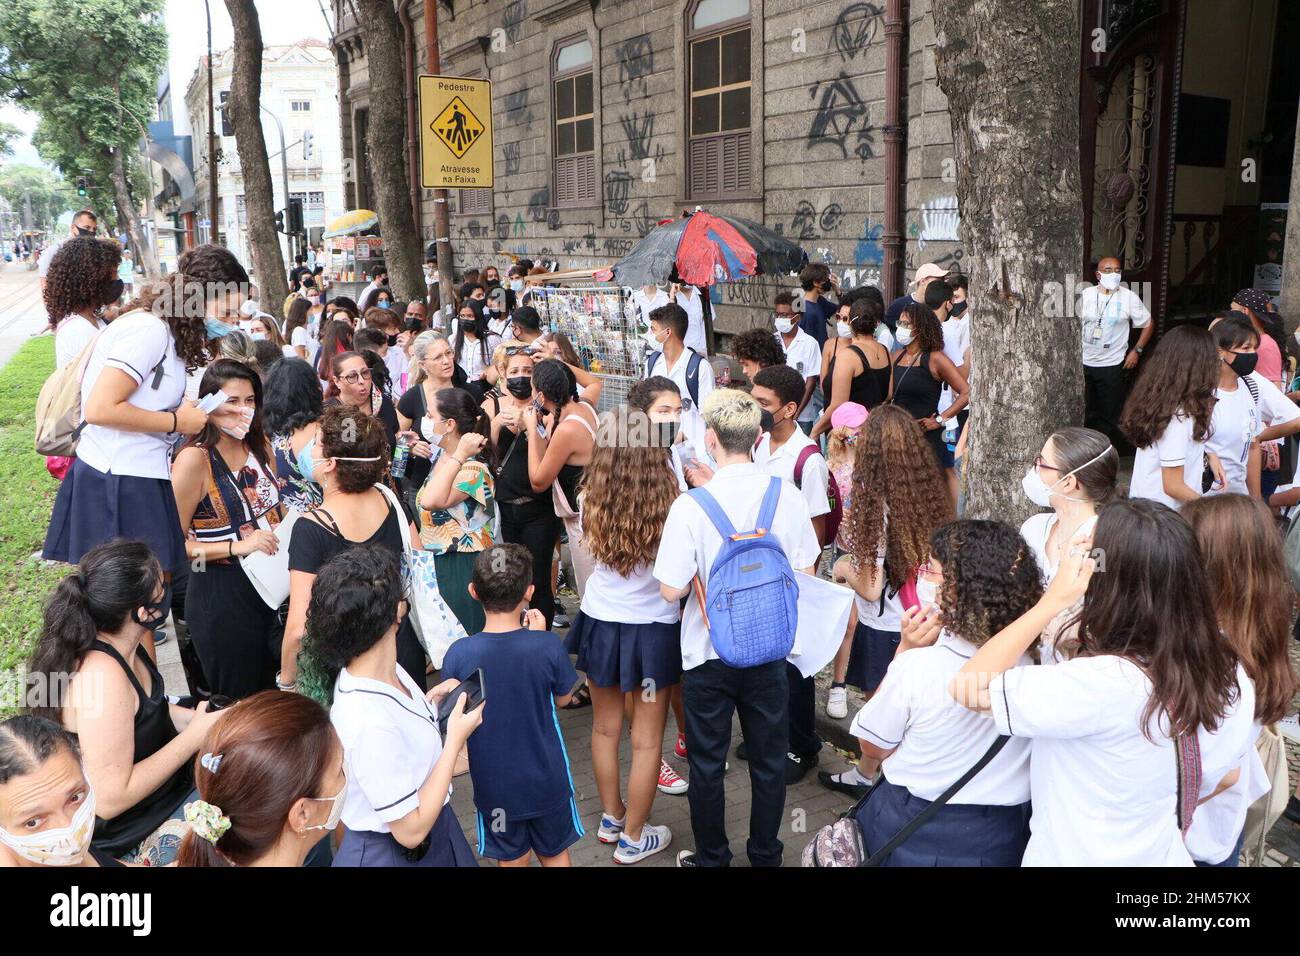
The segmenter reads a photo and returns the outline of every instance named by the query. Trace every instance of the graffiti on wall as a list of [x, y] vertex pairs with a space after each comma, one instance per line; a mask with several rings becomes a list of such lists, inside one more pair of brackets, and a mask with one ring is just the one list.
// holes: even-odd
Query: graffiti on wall
[[503, 144], [504, 172], [505, 175], [513, 175], [518, 174], [520, 167], [520, 150], [521, 144], [517, 141]]
[[874, 156], [875, 138], [875, 127], [870, 123], [868, 106], [859, 93], [852, 79], [842, 70], [836, 79], [817, 82], [809, 87], [810, 98], [818, 100], [818, 106], [808, 133], [807, 142], [809, 146], [832, 145], [840, 149], [842, 157], [847, 159], [851, 152], [864, 162]]
[[959, 231], [960, 220], [957, 197], [949, 195], [936, 198], [921, 205], [921, 227], [916, 237], [918, 250], [924, 250], [927, 243], [938, 242], [959, 242]]
[[879, 29], [881, 17], [881, 8], [872, 3], [858, 2], [845, 7], [836, 20], [831, 30], [828, 49], [837, 53], [843, 62], [852, 61], [866, 50], [876, 38]]
[[616, 48], [615, 54], [619, 62], [618, 84], [626, 105], [634, 97], [644, 97], [648, 95], [648, 78], [654, 69], [653, 49], [648, 33], [629, 38]]
[[839, 203], [831, 202], [819, 210], [814, 204], [807, 200], [801, 200], [797, 205], [791, 222], [789, 235], [792, 239], [801, 240], [815, 239], [834, 232], [845, 216]]

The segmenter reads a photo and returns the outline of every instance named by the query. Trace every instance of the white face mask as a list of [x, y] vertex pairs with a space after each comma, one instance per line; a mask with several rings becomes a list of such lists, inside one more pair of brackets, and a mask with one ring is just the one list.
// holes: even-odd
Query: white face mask
[[260, 331], [253, 331], [249, 333], [251, 339], [255, 341], [259, 341], [267, 339], [267, 333]]
[[775, 327], [777, 332], [783, 335], [789, 334], [793, 327], [793, 323], [791, 319], [787, 317], [779, 317], [775, 319]]
[[240, 411], [241, 417], [235, 426], [229, 427], [222, 425], [217, 426], [222, 432], [231, 437], [241, 440], [246, 437], [250, 429], [254, 414], [252, 409], [245, 408]]
[[1099, 460], [1111, 451], [1109, 445], [1106, 450], [1082, 465], [1062, 475], [1050, 487], [1045, 483], [1036, 467], [1032, 465], [1022, 480], [1022, 489], [1029, 500], [1040, 507], [1050, 507], [1050, 499], [1054, 493], [1068, 500], [1085, 502], [1090, 499], [1068, 496], [1052, 490], [1064, 480], [1077, 472]]
[[836, 332], [838, 337], [843, 338], [852, 338], [852, 329], [850, 324], [841, 320], [836, 322]]
[[68, 827], [46, 830], [36, 833], [13, 834], [0, 827], [0, 842], [26, 861], [40, 865], [56, 867], [76, 866], [81, 864], [93, 836], [95, 820], [95, 802], [93, 790], [87, 789], [86, 795]]
[[931, 606], [938, 607], [938, 585], [923, 576], [917, 578], [916, 587], [917, 597], [922, 607]]
[[333, 830], [338, 826], [344, 807], [347, 788], [347, 780], [345, 774], [343, 784], [335, 796], [323, 798], [307, 798], [313, 800], [327, 800], [332, 801], [330, 811], [326, 821], [321, 824], [305, 827], [303, 832], [318, 830]]
[[898, 326], [895, 337], [897, 343], [902, 346], [907, 346], [913, 339], [914, 335], [913, 330], [909, 327]]
[[524, 281], [517, 278], [510, 281], [510, 288], [517, 293], [523, 291], [524, 287]]
[[644, 333], [643, 338], [648, 348], [657, 351], [662, 348], [662, 344], [656, 336], [653, 330], [648, 330]]
[[1100, 284], [1105, 289], [1112, 292], [1120, 286], [1122, 279], [1122, 273], [1102, 273], [1100, 276]]

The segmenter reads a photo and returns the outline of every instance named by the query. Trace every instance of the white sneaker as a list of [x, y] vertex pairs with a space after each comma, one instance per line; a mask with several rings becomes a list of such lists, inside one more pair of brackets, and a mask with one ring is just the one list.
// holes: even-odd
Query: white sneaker
[[618, 846], [613, 855], [616, 862], [622, 864], [630, 864], [638, 862], [667, 848], [672, 843], [672, 834], [668, 826], [655, 826], [647, 823], [643, 827], [640, 840], [635, 843], [630, 842], [625, 836], [619, 839]]
[[831, 687], [829, 693], [826, 708], [827, 716], [837, 720], [847, 717], [847, 687]]
[[665, 761], [661, 760], [661, 768], [657, 785], [660, 792], [671, 795], [680, 795], [686, 793], [688, 789], [688, 783], [677, 774]]
[[1295, 743], [1300, 743], [1300, 714], [1292, 714], [1280, 720], [1277, 724], [1277, 729], [1280, 735], [1289, 740]]
[[606, 814], [602, 814], [597, 835], [599, 842], [610, 844], [619, 842], [624, 826], [625, 818], [614, 818]]

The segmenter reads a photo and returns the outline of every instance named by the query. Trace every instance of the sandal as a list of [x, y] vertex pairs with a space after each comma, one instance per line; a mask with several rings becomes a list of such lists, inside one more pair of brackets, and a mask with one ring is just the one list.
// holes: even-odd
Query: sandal
[[579, 709], [590, 706], [592, 702], [587, 683], [584, 681], [573, 693], [570, 702], [560, 709]]

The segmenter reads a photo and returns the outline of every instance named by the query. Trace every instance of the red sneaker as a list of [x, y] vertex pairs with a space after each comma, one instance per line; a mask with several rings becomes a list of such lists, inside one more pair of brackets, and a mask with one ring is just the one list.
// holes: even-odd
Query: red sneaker
[[681, 759], [686, 759], [688, 755], [686, 744], [685, 735], [683, 732], [679, 732], [677, 736], [674, 752], [677, 757]]
[[688, 789], [687, 781], [683, 780], [666, 762], [661, 760], [661, 768], [658, 780], [658, 790], [666, 794], [677, 795], [686, 793]]

